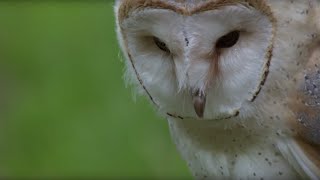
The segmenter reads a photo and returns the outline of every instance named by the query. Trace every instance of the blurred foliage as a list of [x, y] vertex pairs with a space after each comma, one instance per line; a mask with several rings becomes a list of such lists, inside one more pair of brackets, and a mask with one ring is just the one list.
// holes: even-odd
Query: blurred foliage
[[131, 90], [125, 87], [122, 76], [123, 72], [123, 64], [120, 60], [114, 25], [112, 1], [89, 1], [0, 1], [0, 177], [72, 177], [137, 178], [150, 178], [154, 179], [173, 178], [181, 178], [190, 179], [190, 174], [170, 138], [166, 121], [158, 117], [145, 98], [140, 98], [134, 102]]

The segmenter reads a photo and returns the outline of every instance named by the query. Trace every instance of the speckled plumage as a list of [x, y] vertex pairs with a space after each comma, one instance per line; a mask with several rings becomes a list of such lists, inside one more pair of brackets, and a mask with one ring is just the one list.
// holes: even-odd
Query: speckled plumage
[[[118, 0], [115, 7], [119, 41], [126, 59], [127, 77], [128, 81], [137, 87], [137, 91], [147, 96], [161, 114], [167, 118], [173, 139], [196, 179], [230, 178], [235, 179], [298, 179], [303, 178], [320, 179], [320, 90], [320, 20], [319, 1], [313, 0], [176, 0], [169, 1], [159, 0]], [[225, 35], [236, 30], [240, 32], [240, 38], [234, 46], [220, 49], [215, 44]]]

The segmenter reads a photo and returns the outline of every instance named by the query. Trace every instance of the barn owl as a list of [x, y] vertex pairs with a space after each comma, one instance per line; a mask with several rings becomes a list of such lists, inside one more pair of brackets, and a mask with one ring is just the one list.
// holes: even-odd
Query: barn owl
[[135, 86], [137, 91], [148, 98], [159, 114], [167, 119], [172, 138], [195, 179], [314, 179], [320, 179], [320, 14], [319, 1], [315, 0], [118, 0], [115, 4], [116, 23], [119, 42], [125, 58], [127, 81]]

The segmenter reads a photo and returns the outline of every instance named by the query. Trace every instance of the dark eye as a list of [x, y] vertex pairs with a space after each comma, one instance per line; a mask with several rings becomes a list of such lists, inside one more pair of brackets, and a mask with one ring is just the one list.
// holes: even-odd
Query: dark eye
[[236, 30], [237, 31], [233, 31], [225, 35], [220, 38], [219, 39], [216, 44], [216, 47], [219, 48], [229, 48], [233, 46], [238, 42], [240, 35], [240, 31]]
[[165, 43], [160, 40], [159, 38], [155, 37], [153, 37], [153, 39], [155, 43], [158, 47], [160, 49], [163, 51], [167, 52], [171, 52], [170, 51]]

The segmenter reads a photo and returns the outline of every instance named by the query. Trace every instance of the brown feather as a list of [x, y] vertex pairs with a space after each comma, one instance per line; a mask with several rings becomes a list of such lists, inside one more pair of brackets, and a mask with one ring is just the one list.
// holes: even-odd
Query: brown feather
[[320, 145], [320, 67], [316, 64], [320, 64], [320, 48], [315, 50], [310, 59], [308, 63], [304, 72], [301, 72], [295, 77], [294, 82], [296, 85], [296, 89], [289, 95], [289, 99], [288, 104], [294, 115], [294, 117], [289, 119], [289, 123], [292, 128], [295, 129], [299, 136], [311, 143]]
[[314, 50], [312, 54], [304, 72], [300, 72], [294, 79], [294, 83], [296, 84], [297, 88], [293, 92], [289, 94], [288, 106], [291, 110], [293, 114], [293, 117], [289, 118], [288, 123], [290, 127], [296, 134], [294, 140], [299, 149], [302, 150], [303, 154], [307, 159], [305, 163], [310, 164], [317, 169], [312, 171], [320, 176], [320, 67], [316, 64], [320, 64], [320, 48]]
[[145, 8], [149, 8], [166, 9], [174, 11], [177, 13], [185, 15], [191, 15], [211, 10], [218, 9], [225, 6], [236, 4], [242, 4], [253, 7], [259, 10], [270, 18], [272, 22], [276, 21], [272, 14], [270, 7], [266, 4], [265, 0], [220, 0], [194, 1], [194, 3], [190, 3], [189, 1], [185, 0], [173, 0], [169, 1], [165, 0], [124, 0], [119, 10], [119, 19], [120, 23], [125, 19], [129, 17], [132, 12], [136, 10], [141, 10]]
[[297, 137], [296, 136], [295, 141], [299, 147], [299, 148], [303, 150], [304, 154], [307, 156], [308, 160], [309, 160], [315, 165], [318, 170], [318, 173], [320, 173], [320, 146], [318, 145], [308, 143], [303, 139], [299, 138], [301, 137]]

